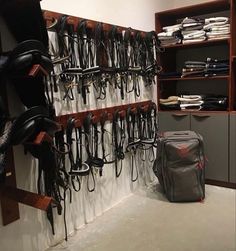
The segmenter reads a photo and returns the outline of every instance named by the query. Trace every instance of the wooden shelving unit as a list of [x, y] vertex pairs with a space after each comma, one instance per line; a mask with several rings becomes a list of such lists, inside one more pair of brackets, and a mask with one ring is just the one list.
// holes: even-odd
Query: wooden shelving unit
[[[196, 42], [184, 44], [177, 44], [164, 47], [165, 49], [164, 53], [159, 55], [159, 62], [163, 68], [163, 72], [174, 72], [179, 67], [177, 58], [180, 51], [200, 50], [203, 49], [207, 50], [215, 47], [214, 56], [216, 59], [219, 52], [219, 47], [224, 47], [227, 52], [224, 59], [228, 58], [230, 63], [230, 68], [229, 75], [216, 76], [212, 77], [169, 77], [171, 78], [163, 77], [158, 77], [158, 98], [167, 98], [166, 96], [162, 96], [162, 94], [166, 95], [168, 93], [174, 94], [175, 89], [179, 91], [177, 87], [179, 82], [191, 80], [201, 81], [210, 80], [223, 80], [225, 85], [225, 90], [227, 90], [228, 104], [228, 111], [232, 111], [235, 110], [236, 96], [235, 80], [236, 68], [235, 64], [236, 58], [236, 8], [235, 0], [218, 0], [191, 6], [159, 12], [155, 14], [156, 32], [162, 32], [162, 27], [175, 24], [180, 20], [189, 17], [208, 15], [208, 17], [212, 14], [214, 17], [218, 11], [220, 13], [225, 10], [230, 19], [231, 33], [230, 38], [226, 39], [207, 40], [200, 42]], [[162, 82], [172, 82], [174, 86], [168, 85], [163, 85]], [[204, 55], [200, 61], [204, 61], [206, 58]], [[189, 60], [194, 60], [194, 58], [189, 58]], [[216, 90], [212, 90], [213, 95]], [[197, 55], [199, 60], [200, 55]], [[220, 17], [223, 14], [219, 14]], [[198, 53], [201, 54], [201, 51]]]
[[198, 132], [203, 136], [206, 155], [209, 160], [206, 170], [206, 182], [210, 184], [229, 187], [236, 188], [235, 177], [233, 175], [235, 168], [234, 160], [235, 152], [234, 140], [235, 136], [231, 131], [235, 131], [234, 127], [229, 130], [232, 121], [236, 112], [236, 0], [215, 0], [200, 4], [159, 12], [155, 14], [156, 33], [163, 32], [162, 27], [173, 25], [186, 17], [207, 17], [228, 16], [230, 23], [230, 37], [226, 39], [209, 40], [184, 44], [177, 44], [165, 47], [164, 53], [160, 54], [158, 59], [164, 73], [176, 72], [180, 72], [184, 65], [184, 61], [204, 61], [208, 58], [229, 59], [229, 74], [225, 75], [210, 77], [168, 77], [158, 78], [158, 99], [164, 99], [170, 96], [177, 96], [182, 94], [186, 94], [185, 90], [190, 94], [210, 94], [223, 95], [228, 97], [228, 103], [227, 107], [224, 111], [208, 110], [210, 111], [186, 110], [167, 110], [159, 105], [159, 127], [160, 131], [173, 130], [192, 130]]

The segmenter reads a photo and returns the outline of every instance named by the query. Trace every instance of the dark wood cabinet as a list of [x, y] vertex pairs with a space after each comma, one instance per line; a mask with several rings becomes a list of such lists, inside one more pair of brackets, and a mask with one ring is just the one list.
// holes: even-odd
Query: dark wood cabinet
[[216, 180], [219, 181], [228, 182], [228, 154], [229, 150], [228, 131], [228, 113], [222, 113], [191, 113], [191, 130], [192, 130], [201, 134], [204, 140], [204, 144], [205, 152], [207, 160], [205, 174], [206, 179]]
[[186, 113], [180, 112], [159, 112], [158, 117], [159, 132], [160, 131], [164, 131], [183, 130], [189, 130], [190, 126], [190, 114], [185, 112]]

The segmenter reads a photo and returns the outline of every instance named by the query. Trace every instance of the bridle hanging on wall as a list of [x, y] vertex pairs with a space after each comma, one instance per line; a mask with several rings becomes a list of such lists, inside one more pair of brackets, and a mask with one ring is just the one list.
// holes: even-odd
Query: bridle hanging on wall
[[[161, 69], [158, 65], [156, 60], [157, 56], [156, 54], [163, 51], [159, 41], [155, 32], [143, 32], [134, 30], [131, 28], [122, 28], [114, 25], [106, 26], [100, 22], [94, 22], [84, 19], [79, 19], [76, 22], [74, 18], [66, 16], [61, 16], [57, 22], [60, 23], [55, 26], [61, 26], [64, 31], [64, 36], [67, 37], [67, 55], [69, 64], [71, 64], [70, 69], [64, 67], [61, 73], [63, 77], [68, 76], [68, 80], [76, 82], [68, 84], [65, 92], [64, 99], [74, 100], [72, 89], [77, 86], [78, 93], [82, 95], [83, 103], [88, 106], [88, 99], [89, 89], [92, 83], [96, 99], [103, 100], [109, 95], [108, 90], [108, 86], [119, 89], [121, 100], [125, 99], [127, 94], [132, 94], [138, 98], [142, 96], [141, 88], [150, 86], [155, 83], [155, 77]], [[74, 59], [70, 57], [69, 53], [75, 54]], [[141, 80], [145, 82], [141, 87]], [[65, 24], [69, 22], [69, 25]], [[76, 53], [74, 50], [76, 47]]]

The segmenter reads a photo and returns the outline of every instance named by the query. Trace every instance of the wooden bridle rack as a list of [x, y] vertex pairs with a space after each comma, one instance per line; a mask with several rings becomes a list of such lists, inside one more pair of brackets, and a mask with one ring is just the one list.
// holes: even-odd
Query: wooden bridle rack
[[[20, 218], [19, 209], [18, 203], [22, 203], [26, 205], [34, 207], [34, 208], [46, 211], [50, 204], [54, 202], [53, 198], [41, 195], [27, 191], [17, 188], [14, 160], [13, 150], [14, 149], [10, 148], [7, 154], [7, 158], [6, 177], [4, 184], [0, 184], [0, 197], [2, 216], [3, 224], [4, 226], [13, 222]], [[59, 122], [65, 128], [67, 121], [69, 117], [75, 117], [78, 121], [78, 125], [81, 124], [86, 115], [90, 112], [94, 115], [94, 119], [98, 122], [101, 118], [102, 112], [107, 114], [106, 120], [112, 120], [113, 115], [116, 110], [119, 110], [119, 113], [124, 117], [129, 106], [130, 108], [136, 111], [137, 106], [144, 108], [145, 109], [153, 102], [149, 100], [141, 102], [129, 104], [110, 107], [101, 109], [86, 111], [58, 116], [56, 118], [57, 122]], [[40, 144], [46, 141], [51, 143], [53, 139], [45, 132], [40, 132], [33, 142], [30, 144]], [[47, 71], [43, 69], [41, 65], [34, 65], [28, 74], [28, 77], [36, 77], [38, 74], [47, 75]], [[44, 17], [47, 22], [52, 22], [55, 18], [57, 19], [64, 14], [48, 11], [44, 11]], [[73, 25], [76, 30], [78, 23], [83, 19], [78, 17], [72, 16], [68, 16], [68, 23]], [[121, 32], [129, 29], [131, 32], [131, 36], [138, 31], [127, 27], [117, 26], [118, 32], [122, 33]], [[96, 27], [97, 21], [87, 20], [88, 28], [94, 29]], [[102, 23], [104, 31], [109, 31], [113, 25], [106, 23]], [[5, 88], [4, 84], [0, 86], [1, 93], [4, 93], [4, 98], [7, 104], [7, 97]], [[142, 31], [139, 31], [144, 38], [146, 32]]]
[[[3, 225], [6, 225], [20, 218], [18, 202], [22, 203], [26, 205], [31, 206], [38, 209], [46, 211], [50, 204], [54, 202], [53, 198], [37, 194], [17, 188], [16, 186], [16, 182], [14, 162], [12, 147], [9, 151], [7, 161], [7, 175], [5, 184], [0, 187], [0, 192], [2, 212]], [[144, 110], [146, 110], [152, 102], [151, 100], [141, 102], [123, 105], [116, 106], [100, 109], [86, 111], [77, 113], [73, 113], [55, 117], [57, 121], [64, 128], [66, 127], [67, 121], [71, 116], [77, 120], [77, 125], [79, 128], [82, 124], [84, 119], [88, 113], [92, 113], [93, 115], [94, 122], [98, 123], [102, 118], [101, 114], [107, 114], [105, 121], [112, 121], [113, 115], [115, 111], [119, 111], [120, 115], [124, 118], [129, 107], [135, 112], [137, 111], [137, 107], [140, 107]], [[42, 144], [44, 141], [51, 142], [54, 140], [45, 132], [40, 132], [36, 137], [34, 141], [28, 144]]]
[[[100, 109], [85, 111], [77, 113], [73, 113], [59, 116], [56, 117], [56, 121], [60, 124], [61, 124], [63, 128], [65, 128], [68, 120], [70, 118], [75, 118], [77, 122], [78, 127], [82, 126], [84, 118], [90, 113], [94, 116], [91, 118], [95, 121], [92, 122], [97, 123], [99, 123], [102, 119], [106, 121], [112, 121], [114, 113], [118, 110], [121, 116], [121, 117], [125, 117], [128, 108], [130, 108], [135, 112], [137, 111], [137, 107], [139, 107], [146, 111], [150, 104], [151, 106], [152, 101], [148, 100], [149, 101], [145, 101], [134, 103], [122, 105], [110, 107]], [[103, 116], [103, 115], [105, 114], [106, 115], [105, 120]]]
[[[52, 23], [55, 19], [58, 20], [61, 16], [65, 15], [69, 17], [67, 17], [67, 22], [68, 24], [72, 24], [74, 27], [75, 32], [77, 28], [77, 27], [81, 20], [83, 20], [86, 18], [77, 17], [60, 13], [44, 10], [43, 13], [44, 18], [46, 21], [46, 22], [48, 25]], [[130, 30], [131, 32], [131, 36], [134, 35], [135, 32], [140, 32], [141, 36], [145, 38], [146, 32], [140, 30], [134, 29], [130, 27], [117, 26], [117, 32], [120, 33], [125, 30]], [[87, 28], [91, 29], [95, 29], [96, 26], [99, 21], [89, 20], [86, 19], [87, 23]], [[107, 32], [111, 29], [113, 25], [108, 23], [101, 22], [103, 27], [103, 31]]]

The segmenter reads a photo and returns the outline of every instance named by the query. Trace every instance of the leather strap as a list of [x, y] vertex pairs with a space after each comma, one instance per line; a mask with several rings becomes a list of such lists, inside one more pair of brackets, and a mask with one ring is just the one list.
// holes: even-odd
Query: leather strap
[[[113, 138], [115, 150], [115, 171], [116, 177], [119, 177], [122, 171], [123, 165], [123, 160], [125, 156], [124, 151], [125, 132], [124, 123], [124, 118], [121, 117], [118, 110], [116, 110], [113, 116], [112, 129]], [[120, 167], [118, 170], [118, 163], [120, 163]]]

